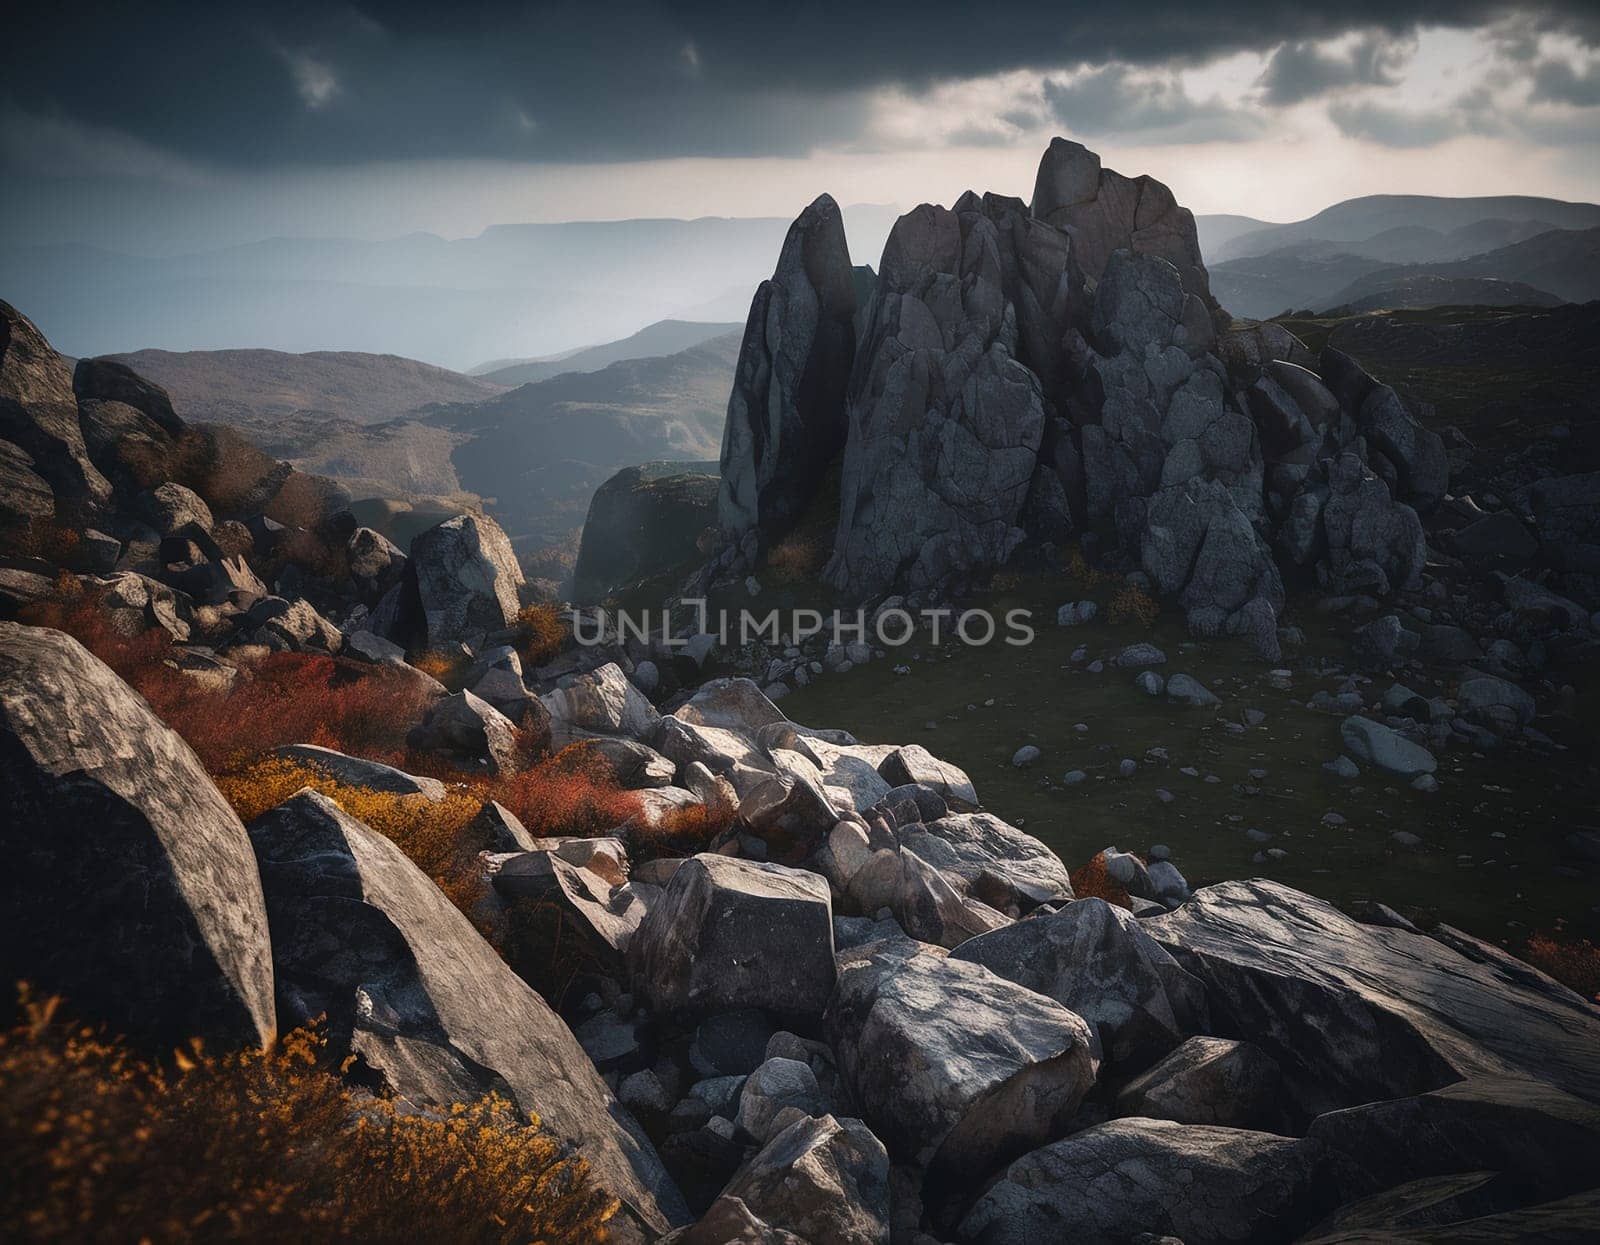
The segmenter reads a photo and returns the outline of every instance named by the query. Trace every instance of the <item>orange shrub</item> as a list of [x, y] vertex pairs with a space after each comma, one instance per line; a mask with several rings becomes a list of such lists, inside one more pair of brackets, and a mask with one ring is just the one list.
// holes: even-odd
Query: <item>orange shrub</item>
[[319, 767], [278, 757], [269, 757], [217, 778], [217, 786], [246, 822], [282, 803], [304, 787], [311, 787], [338, 803], [346, 812], [393, 842], [452, 898], [472, 899], [470, 880], [479, 876], [474, 857], [488, 845], [468, 841], [463, 832], [481, 808], [482, 800], [463, 790], [449, 790], [443, 800], [435, 802], [422, 795], [403, 795], [343, 784]]
[[821, 570], [826, 559], [826, 551], [817, 541], [798, 534], [790, 534], [768, 552], [766, 566], [777, 583], [792, 583], [815, 576]]
[[709, 802], [668, 809], [654, 825], [636, 824], [631, 831], [630, 838], [636, 859], [689, 856], [706, 850], [715, 839], [732, 826], [737, 814], [737, 806], [724, 798]]
[[516, 646], [525, 667], [530, 668], [545, 664], [559, 654], [570, 632], [558, 607], [550, 604], [535, 604], [523, 608], [515, 618], [519, 636]]
[[21, 1024], [0, 1036], [0, 1216], [9, 1239], [94, 1245], [127, 1242], [355, 1242], [416, 1240], [422, 1224], [432, 1240], [568, 1244], [603, 1240], [618, 1203], [591, 1184], [586, 1163], [497, 1096], [420, 1113], [352, 1090], [331, 1073], [323, 1037], [316, 1030], [291, 1033], [271, 1050], [208, 1054], [196, 1043], [165, 1069], [137, 1058], [118, 1042], [57, 1019], [58, 1001], [35, 1002], [23, 991]]
[[1129, 584], [1114, 593], [1109, 601], [1109, 617], [1112, 624], [1136, 620], [1146, 627], [1153, 625], [1159, 613], [1159, 603], [1137, 585]]
[[590, 836], [606, 834], [641, 816], [642, 804], [637, 794], [621, 789], [610, 766], [590, 750], [571, 746], [558, 754], [515, 775], [494, 777], [475, 776], [469, 780], [473, 793], [497, 800], [512, 811], [535, 837], [566, 835]]
[[1097, 897], [1110, 904], [1124, 908], [1131, 908], [1131, 897], [1125, 888], [1108, 874], [1103, 853], [1098, 853], [1083, 866], [1069, 875], [1074, 894], [1079, 899]]
[[368, 754], [403, 749], [406, 732], [421, 720], [426, 697], [417, 681], [400, 672], [311, 654], [275, 653], [242, 666], [231, 688], [224, 691], [189, 678], [172, 663], [172, 642], [165, 631], [154, 627], [133, 636], [124, 636], [71, 575], [62, 575], [52, 596], [23, 610], [23, 621], [70, 633], [144, 697], [158, 715], [190, 744], [209, 771], [217, 774], [285, 743], [309, 743]]
[[1600, 1003], [1600, 949], [1586, 939], [1575, 940], [1541, 932], [1533, 934], [1528, 940], [1524, 957], [1536, 967], [1590, 1000]]

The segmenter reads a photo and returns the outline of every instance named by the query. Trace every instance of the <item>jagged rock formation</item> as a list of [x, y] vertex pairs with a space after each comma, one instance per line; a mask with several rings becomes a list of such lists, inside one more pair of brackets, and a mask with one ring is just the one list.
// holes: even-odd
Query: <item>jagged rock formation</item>
[[[1033, 202], [968, 192], [950, 209], [923, 204], [897, 221], [863, 313], [843, 409], [847, 425], [834, 549], [823, 579], [850, 597], [873, 600], [895, 591], [925, 601], [959, 593], [1008, 560], [1021, 544], [1093, 532], [1111, 566], [1142, 569], [1162, 594], [1176, 598], [1196, 634], [1244, 636], [1263, 656], [1278, 656], [1277, 622], [1289, 573], [1341, 590], [1386, 592], [1415, 584], [1423, 559], [1418, 509], [1438, 503], [1449, 475], [1441, 440], [1414, 420], [1396, 394], [1335, 349], [1317, 358], [1277, 326], [1234, 326], [1212, 299], [1191, 216], [1161, 183], [1104, 170], [1095, 154], [1058, 138], [1041, 161]], [[770, 366], [767, 339], [746, 337], [740, 375], [760, 376], [770, 410], [792, 411], [803, 395]], [[761, 471], [781, 480], [815, 480], [815, 462], [782, 440], [766, 445]], [[721, 519], [732, 539], [714, 570], [752, 570], [760, 552], [740, 539], [752, 522], [724, 505]], [[751, 476], [743, 457], [724, 455], [724, 502]]]
[[722, 446], [719, 515], [725, 528], [741, 537], [753, 532], [757, 543], [782, 533], [806, 505], [844, 441], [843, 398], [854, 355], [856, 295], [842, 217], [833, 199], [824, 193], [791, 225], [772, 278], [759, 285], [751, 306], [729, 405]]

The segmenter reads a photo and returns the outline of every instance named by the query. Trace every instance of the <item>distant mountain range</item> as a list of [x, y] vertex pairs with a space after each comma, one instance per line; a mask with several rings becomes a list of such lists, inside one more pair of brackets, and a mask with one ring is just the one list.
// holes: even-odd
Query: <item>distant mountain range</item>
[[1600, 205], [1521, 196], [1451, 198], [1424, 196], [1370, 196], [1340, 202], [1302, 221], [1275, 224], [1241, 216], [1199, 216], [1196, 222], [1214, 293], [1224, 307], [1240, 317], [1263, 318], [1298, 309], [1322, 310], [1347, 306], [1358, 310], [1467, 304], [1538, 306], [1600, 297], [1600, 264], [1595, 255], [1596, 230], [1600, 230]]
[[[460, 370], [488, 358], [526, 359], [618, 339], [662, 319], [725, 321], [742, 317], [753, 287], [770, 273], [791, 219], [774, 217], [602, 221], [494, 226], [476, 237], [450, 240], [422, 233], [376, 242], [341, 239], [274, 239], [215, 251], [160, 258], [135, 257], [82, 246], [0, 247], [0, 292], [29, 313], [60, 350], [79, 356], [152, 348], [179, 350], [261, 347], [290, 352], [326, 350], [392, 353]], [[868, 205], [844, 209], [849, 242], [858, 262], [876, 262], [897, 212], [893, 207]]]
[[[1600, 205], [1526, 196], [1460, 198], [1412, 195], [1375, 195], [1341, 201], [1301, 221], [1281, 224], [1257, 222], [1259, 228], [1239, 228], [1245, 217], [1197, 217], [1202, 248], [1208, 267], [1232, 260], [1281, 252], [1300, 243], [1336, 243], [1344, 253], [1367, 254], [1358, 247], [1390, 235], [1370, 256], [1390, 261], [1422, 262], [1460, 257], [1492, 249], [1550, 229], [1575, 230], [1600, 226]], [[1472, 227], [1482, 227], [1481, 244], [1459, 241], [1453, 254], [1429, 253], [1438, 240], [1457, 233], [1470, 240]], [[1528, 222], [1543, 226], [1519, 237], [1499, 234], [1498, 230]]]
[[650, 325], [624, 339], [571, 351], [541, 359], [499, 360], [473, 368], [468, 374], [496, 384], [511, 386], [541, 381], [563, 373], [596, 371], [612, 363], [627, 359], [658, 357], [689, 349], [715, 337], [742, 330], [744, 323], [664, 320]]

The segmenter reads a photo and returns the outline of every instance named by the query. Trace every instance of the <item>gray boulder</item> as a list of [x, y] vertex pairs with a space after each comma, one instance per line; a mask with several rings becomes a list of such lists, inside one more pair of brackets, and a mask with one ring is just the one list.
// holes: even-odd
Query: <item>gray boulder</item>
[[629, 962], [635, 989], [655, 1010], [690, 1016], [758, 1006], [780, 1016], [815, 1017], [827, 1005], [835, 980], [831, 903], [827, 883], [815, 873], [703, 853], [681, 864], [629, 945]]
[[658, 1235], [688, 1217], [680, 1195], [638, 1127], [612, 1096], [576, 1038], [530, 987], [513, 973], [456, 908], [395, 846], [318, 794], [306, 790], [251, 823], [250, 838], [259, 862], [271, 930], [281, 1028], [288, 1029], [324, 1014], [334, 1056], [356, 1055], [364, 1073], [417, 1106], [443, 1106], [498, 1091], [584, 1155], [598, 1182], [622, 1200], [625, 1215], [650, 1235]]
[[1085, 1019], [1096, 1037], [1097, 1054], [1126, 1069], [1145, 1067], [1206, 1026], [1206, 1001], [1202, 984], [1182, 968], [1141, 927], [1131, 914], [1096, 897], [1073, 902], [1053, 914], [1039, 916], [969, 940], [952, 952], [953, 959], [979, 964], [1009, 981], [1053, 999]]
[[443, 753], [460, 765], [494, 775], [511, 775], [525, 767], [526, 759], [520, 746], [517, 729], [505, 715], [470, 691], [462, 691], [441, 698], [431, 706], [423, 723], [408, 734], [408, 742], [426, 751]]
[[[816, 1245], [888, 1245], [890, 1208], [889, 1160], [883, 1145], [861, 1121], [824, 1114], [818, 1118], [799, 1119], [771, 1138], [728, 1186], [722, 1198], [740, 1202], [772, 1234], [758, 1237], [762, 1242], [782, 1240], [787, 1232]], [[715, 1206], [707, 1219], [718, 1215]]]
[[905, 827], [899, 836], [902, 846], [951, 878], [958, 888], [995, 908], [1017, 907], [1027, 911], [1041, 903], [1061, 903], [1073, 898], [1069, 873], [1062, 861], [1042, 842], [989, 813], [953, 813], [937, 820]]
[[1217, 1037], [1191, 1036], [1152, 1067], [1128, 1083], [1117, 1095], [1113, 1114], [1169, 1120], [1182, 1124], [1205, 1124], [1273, 1132], [1283, 1131], [1285, 1120], [1281, 1071], [1271, 1058], [1250, 1043]]
[[660, 716], [648, 699], [631, 684], [615, 662], [608, 663], [589, 673], [576, 676], [568, 685], [558, 688], [539, 698], [549, 714], [553, 745], [557, 748], [595, 736], [621, 736], [637, 740], [652, 733]]
[[960, 1226], [960, 1240], [978, 1245], [1027, 1245], [1050, 1240], [1126, 1241], [1141, 1233], [1158, 1233], [1192, 1245], [1249, 1240], [1284, 1240], [1313, 1217], [1318, 1207], [1313, 1194], [1321, 1148], [1318, 1143], [1244, 1130], [1129, 1117], [1098, 1125], [1018, 1159], [973, 1207]]
[[1437, 767], [1436, 758], [1425, 748], [1404, 737], [1392, 728], [1363, 716], [1355, 715], [1343, 720], [1339, 731], [1346, 750], [1357, 760], [1406, 778], [1433, 773]]
[[952, 809], [965, 812], [974, 811], [980, 806], [972, 780], [958, 767], [934, 756], [920, 745], [905, 745], [894, 750], [878, 765], [878, 772], [893, 788], [911, 784], [921, 784], [937, 792]]
[[76, 641], [60, 632], [0, 621], [0, 768], [8, 803], [0, 836], [7, 860], [0, 934], [0, 969], [7, 984], [27, 980], [38, 992], [63, 994], [73, 1014], [129, 1037], [140, 1049], [164, 1056], [197, 1036], [222, 1049], [268, 1044], [275, 1034], [272, 961], [262, 894], [244, 828], [185, 742], [156, 718], [144, 701]]
[[402, 578], [408, 560], [406, 554], [385, 536], [371, 528], [361, 527], [352, 534], [346, 546], [346, 554], [350, 575], [362, 600], [372, 606]]
[[825, 1114], [828, 1108], [816, 1075], [807, 1062], [781, 1056], [768, 1058], [750, 1073], [741, 1090], [735, 1122], [759, 1144], [764, 1144], [771, 1136], [780, 1113], [791, 1107], [812, 1116]]
[[1375, 1100], [1421, 1094], [1472, 1074], [1534, 1076], [1591, 1101], [1600, 1096], [1600, 1069], [1591, 1056], [1600, 1035], [1600, 1016], [1576, 994], [1493, 948], [1464, 939], [1461, 952], [1432, 937], [1355, 922], [1325, 902], [1277, 883], [1260, 880], [1207, 886], [1176, 911], [1141, 924], [1205, 985], [1216, 1030], [1245, 1034], [1280, 1065], [1291, 1100], [1311, 1114]]
[[738, 537], [755, 530], [763, 540], [782, 534], [801, 514], [845, 440], [845, 393], [854, 357], [856, 296], [841, 214], [831, 196], [821, 195], [791, 225], [772, 278], [759, 286], [752, 302], [729, 402], [723, 438], [718, 514], [723, 527]]
[[1536, 703], [1531, 695], [1513, 682], [1491, 675], [1473, 672], [1462, 678], [1457, 694], [1463, 713], [1470, 719], [1501, 733], [1513, 731], [1531, 723], [1537, 712]]
[[485, 635], [511, 627], [520, 608], [518, 590], [524, 579], [508, 538], [494, 520], [482, 514], [461, 514], [424, 531], [412, 539], [405, 580], [415, 586], [426, 644], [436, 649], [456, 642], [473, 647], [480, 645]]
[[1099, 1072], [1088, 1024], [1060, 1004], [999, 977], [981, 966], [925, 952], [909, 953], [891, 946], [873, 951], [843, 968], [824, 1022], [842, 1080], [867, 1121], [898, 1158], [928, 1170], [930, 1179], [966, 1186], [1000, 1163], [1057, 1134], [1074, 1115]]

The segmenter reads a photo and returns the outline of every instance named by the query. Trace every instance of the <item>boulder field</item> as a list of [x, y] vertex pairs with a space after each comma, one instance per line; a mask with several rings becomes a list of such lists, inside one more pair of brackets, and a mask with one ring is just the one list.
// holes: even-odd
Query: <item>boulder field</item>
[[[1600, 1010], [1545, 976], [1458, 931], [1369, 925], [1279, 883], [1229, 882], [1191, 892], [1180, 875], [1107, 848], [1106, 873], [1127, 879], [1136, 912], [1075, 891], [1066, 867], [1042, 843], [988, 811], [967, 775], [931, 754], [792, 722], [747, 679], [715, 679], [659, 708], [615, 665], [573, 676], [540, 704], [565, 737], [589, 739], [648, 800], [641, 814], [601, 838], [544, 838], [493, 802], [479, 814], [493, 848], [478, 858], [494, 906], [561, 911], [566, 935], [594, 949], [577, 989], [547, 1001], [398, 848], [330, 799], [306, 789], [242, 826], [188, 750], [112, 672], [61, 632], [0, 623], [0, 768], [24, 815], [6, 820], [5, 970], [75, 998], [92, 1018], [154, 1050], [193, 1033], [224, 1047], [256, 1045], [317, 1015], [362, 1086], [427, 1107], [496, 1090], [579, 1150], [623, 1207], [612, 1238], [708, 1245], [760, 1241], [872, 1245], [1176, 1238], [1187, 1242], [1386, 1239], [1510, 1240], [1592, 1227], [1600, 1152]], [[660, 811], [710, 800], [735, 811], [693, 856], [659, 855], [651, 835]], [[321, 751], [349, 785], [390, 790], [409, 775]]]

